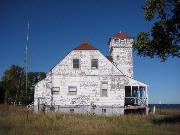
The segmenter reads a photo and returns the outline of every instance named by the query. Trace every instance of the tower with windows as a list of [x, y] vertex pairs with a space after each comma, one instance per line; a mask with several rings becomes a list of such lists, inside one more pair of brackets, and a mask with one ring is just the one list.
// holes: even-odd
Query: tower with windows
[[134, 42], [133, 38], [130, 37], [126, 34], [119, 32], [121, 33], [118, 33], [112, 36], [109, 41], [109, 49], [112, 59], [113, 57], [113, 62], [123, 74], [132, 78], [133, 78], [133, 63], [132, 50], [133, 42]]

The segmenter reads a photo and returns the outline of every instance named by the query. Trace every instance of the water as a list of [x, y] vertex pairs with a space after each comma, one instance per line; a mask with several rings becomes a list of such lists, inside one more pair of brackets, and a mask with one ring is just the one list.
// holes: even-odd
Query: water
[[167, 109], [176, 109], [180, 110], [180, 104], [149, 104], [149, 107], [152, 108], [153, 108], [154, 105], [156, 108]]

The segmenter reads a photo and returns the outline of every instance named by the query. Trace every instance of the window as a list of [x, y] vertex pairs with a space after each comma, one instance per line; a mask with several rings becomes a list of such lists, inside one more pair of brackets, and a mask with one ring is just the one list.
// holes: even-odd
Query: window
[[92, 59], [91, 62], [91, 68], [94, 69], [98, 69], [98, 59]]
[[70, 95], [77, 95], [77, 87], [75, 86], [69, 86], [68, 89], [69, 90], [68, 93]]
[[74, 109], [72, 107], [70, 110], [70, 113], [73, 113], [74, 111]]
[[123, 44], [127, 41], [125, 39], [121, 39], [121, 43]]
[[79, 59], [73, 59], [73, 68], [75, 69], [79, 69]]
[[120, 60], [120, 56], [118, 54], [117, 56], [117, 60]]
[[101, 96], [102, 97], [107, 97], [107, 89], [102, 89]]
[[131, 97], [132, 96], [131, 93], [131, 86], [125, 86], [125, 97]]
[[53, 87], [52, 90], [52, 95], [58, 95], [60, 90], [60, 88], [58, 87]]
[[102, 108], [102, 113], [105, 114], [106, 113], [106, 109]]
[[119, 39], [117, 38], [113, 40], [116, 42], [119, 42]]
[[138, 95], [137, 90], [138, 92], [138, 86], [132, 86], [132, 95], [133, 97], [137, 97]]
[[108, 95], [107, 96], [108, 83], [106, 82], [102, 82], [101, 89], [101, 97], [107, 97]]

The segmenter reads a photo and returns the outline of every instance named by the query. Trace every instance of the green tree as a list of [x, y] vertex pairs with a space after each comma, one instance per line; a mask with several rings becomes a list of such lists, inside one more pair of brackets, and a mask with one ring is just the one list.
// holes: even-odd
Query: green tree
[[[9, 103], [16, 102], [20, 101], [20, 97], [22, 97], [24, 94], [23, 89], [24, 91], [24, 82], [23, 80], [24, 76], [24, 72], [23, 68], [20, 67], [16, 65], [12, 65], [10, 68], [5, 71], [3, 77], [2, 76], [2, 81], [3, 87], [2, 85], [5, 95], [5, 102], [11, 104]], [[20, 94], [21, 96], [19, 96]]]
[[134, 45], [134, 47], [137, 52], [140, 56], [148, 56], [152, 58], [155, 56], [159, 57], [162, 61], [165, 61], [169, 56], [176, 57], [180, 57], [180, 0], [147, 0], [145, 3], [144, 7], [143, 7], [145, 15], [145, 19], [148, 21], [152, 21], [151, 20], [155, 21], [154, 25], [152, 26], [151, 31], [150, 33], [144, 32], [140, 32], [137, 37], [137, 39]]
[[28, 103], [31, 103], [34, 99], [34, 87], [36, 84], [38, 82], [46, 77], [46, 74], [43, 72], [29, 72], [28, 75]]
[[[25, 104], [25, 105], [30, 103], [33, 101], [34, 93], [34, 88], [35, 84], [46, 77], [46, 74], [43, 72], [28, 72], [28, 84], [27, 95], [26, 97], [25, 77], [25, 73], [24, 69], [19, 66], [15, 65], [12, 65], [10, 68], [5, 71], [0, 83], [0, 91], [2, 94], [1, 100], [2, 99], [4, 99], [5, 103], [12, 104], [10, 103], [14, 103], [16, 104], [20, 102], [20, 103]], [[4, 94], [4, 98], [3, 96]]]
[[4, 82], [0, 81], [0, 103], [4, 103], [5, 92], [3, 88], [3, 83]]

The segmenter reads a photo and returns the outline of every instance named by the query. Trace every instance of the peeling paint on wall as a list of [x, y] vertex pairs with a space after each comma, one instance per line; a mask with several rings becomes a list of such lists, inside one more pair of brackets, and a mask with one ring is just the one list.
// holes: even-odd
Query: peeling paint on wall
[[[140, 85], [147, 86], [140, 82], [133, 79], [132, 52], [132, 44], [127, 44], [128, 48], [116, 43], [116, 45], [113, 40], [110, 44], [111, 52], [113, 59], [113, 63], [109, 61], [106, 57], [97, 50], [73, 50], [62, 60], [53, 68], [47, 73], [47, 77], [43, 80], [38, 83], [35, 87], [34, 100], [34, 107], [37, 112], [39, 104], [44, 104], [47, 106], [56, 106], [60, 112], [66, 112], [69, 110], [66, 108], [74, 108], [76, 112], [92, 112], [92, 104], [97, 107], [93, 111], [93, 112], [101, 115], [102, 107], [106, 107], [107, 111], [118, 115], [124, 113], [125, 91], [125, 86]], [[102, 82], [107, 82], [107, 97], [101, 97]], [[69, 95], [69, 86], [77, 87], [77, 95]], [[73, 69], [73, 59], [79, 59], [80, 62], [79, 69]], [[91, 64], [92, 59], [98, 59], [98, 69], [92, 69]], [[58, 95], [53, 95], [52, 88], [54, 87], [59, 88]], [[111, 108], [111, 111], [108, 109]]]

